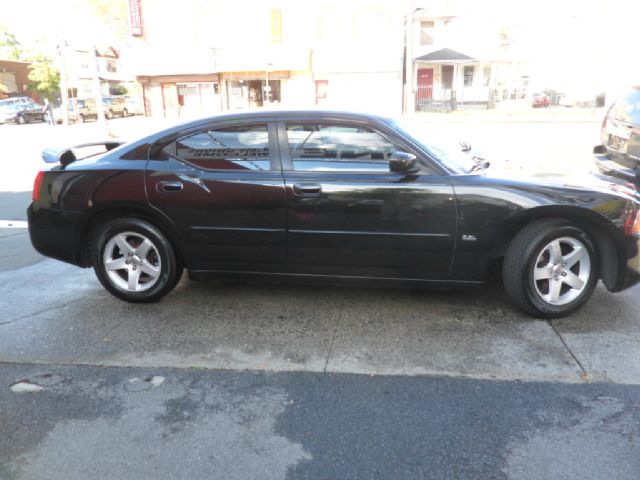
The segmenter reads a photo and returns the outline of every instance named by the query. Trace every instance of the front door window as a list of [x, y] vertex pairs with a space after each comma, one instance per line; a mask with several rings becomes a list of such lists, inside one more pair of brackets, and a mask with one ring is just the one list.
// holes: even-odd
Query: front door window
[[287, 134], [291, 159], [294, 170], [298, 171], [389, 172], [389, 156], [394, 152], [400, 150], [380, 134], [364, 127], [357, 126], [322, 124], [293, 124], [287, 126]]

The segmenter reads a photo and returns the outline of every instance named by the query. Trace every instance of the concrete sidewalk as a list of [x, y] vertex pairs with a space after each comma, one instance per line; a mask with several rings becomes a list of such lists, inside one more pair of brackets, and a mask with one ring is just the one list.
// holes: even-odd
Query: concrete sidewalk
[[472, 110], [460, 110], [448, 113], [426, 112], [420, 112], [409, 115], [410, 118], [427, 123], [586, 123], [601, 122], [606, 112], [604, 108], [594, 109], [587, 109], [556, 107], [545, 108]]

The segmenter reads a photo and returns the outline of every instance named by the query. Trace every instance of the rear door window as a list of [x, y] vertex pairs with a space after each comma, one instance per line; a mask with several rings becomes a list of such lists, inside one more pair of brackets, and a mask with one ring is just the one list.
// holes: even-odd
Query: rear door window
[[162, 151], [161, 158], [168, 156], [176, 158], [203, 169], [212, 170], [271, 170], [271, 155], [269, 147], [269, 135], [266, 123], [257, 125], [239, 126], [209, 130], [183, 137], [167, 145]]
[[640, 125], [640, 90], [636, 89], [633, 89], [616, 100], [611, 109], [611, 116], [615, 119], [636, 125]]

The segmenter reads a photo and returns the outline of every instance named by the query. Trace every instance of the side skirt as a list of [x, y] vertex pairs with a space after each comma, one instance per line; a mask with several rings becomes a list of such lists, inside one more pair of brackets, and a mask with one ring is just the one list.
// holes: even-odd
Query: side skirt
[[391, 288], [403, 287], [417, 289], [444, 289], [467, 286], [469, 287], [485, 285], [485, 281], [437, 280], [431, 280], [404, 278], [392, 278], [357, 276], [342, 276], [307, 274], [251, 272], [189, 270], [188, 275], [193, 280], [220, 279], [231, 281], [254, 281], [280, 283], [295, 283], [329, 285], [360, 286]]

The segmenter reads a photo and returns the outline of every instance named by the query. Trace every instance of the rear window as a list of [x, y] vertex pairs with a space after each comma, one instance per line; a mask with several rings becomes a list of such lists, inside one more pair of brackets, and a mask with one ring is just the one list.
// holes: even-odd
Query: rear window
[[613, 105], [610, 112], [610, 116], [619, 120], [637, 125], [640, 125], [640, 89], [633, 89], [617, 99]]

